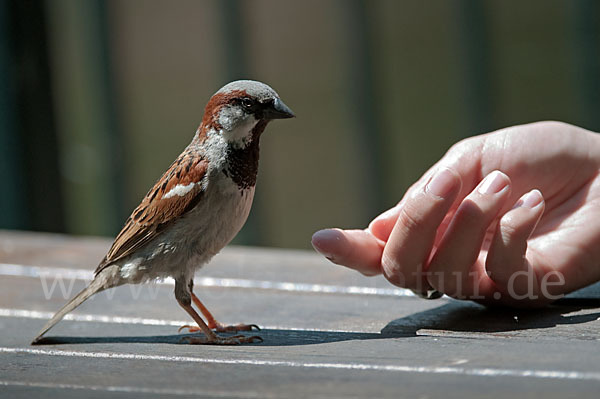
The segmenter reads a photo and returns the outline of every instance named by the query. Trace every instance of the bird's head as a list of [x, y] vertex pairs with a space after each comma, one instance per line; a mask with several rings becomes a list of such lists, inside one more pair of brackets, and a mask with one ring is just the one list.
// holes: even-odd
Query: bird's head
[[276, 92], [266, 84], [250, 80], [239, 80], [227, 84], [213, 95], [206, 106], [201, 128], [206, 132], [211, 130], [222, 135], [224, 139], [233, 144], [243, 145], [262, 132], [269, 120], [290, 118], [295, 116], [291, 109], [285, 105]]

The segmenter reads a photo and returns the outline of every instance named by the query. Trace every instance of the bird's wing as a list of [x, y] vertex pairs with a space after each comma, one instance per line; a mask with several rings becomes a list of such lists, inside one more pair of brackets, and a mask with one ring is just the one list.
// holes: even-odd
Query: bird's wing
[[146, 195], [138, 207], [134, 210], [117, 236], [112, 246], [95, 271], [96, 275], [109, 265], [132, 253], [160, 234], [170, 224], [195, 207], [202, 197], [204, 189], [202, 182], [208, 170], [208, 161], [185, 151], [175, 161]]

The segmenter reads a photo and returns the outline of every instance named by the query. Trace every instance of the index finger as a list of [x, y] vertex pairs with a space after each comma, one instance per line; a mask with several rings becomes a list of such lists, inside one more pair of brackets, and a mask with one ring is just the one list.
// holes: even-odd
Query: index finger
[[428, 183], [409, 198], [405, 199], [401, 208], [395, 225], [385, 246], [382, 257], [382, 270], [386, 278], [395, 285], [420, 291], [424, 291], [429, 288], [423, 269], [429, 259], [434, 243], [437, 230], [451, 207], [459, 192], [462, 184], [461, 179], [457, 172], [451, 169], [443, 168], [435, 173]]

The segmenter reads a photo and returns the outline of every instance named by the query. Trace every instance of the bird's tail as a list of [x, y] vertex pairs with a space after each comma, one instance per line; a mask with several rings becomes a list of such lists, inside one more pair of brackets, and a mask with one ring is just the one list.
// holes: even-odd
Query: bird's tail
[[63, 319], [64, 316], [76, 308], [93, 295], [113, 286], [112, 284], [108, 284], [110, 279], [114, 276], [106, 269], [97, 275], [92, 282], [59, 310], [46, 324], [30, 344], [35, 345], [41, 340], [43, 335], [48, 331], [56, 324]]

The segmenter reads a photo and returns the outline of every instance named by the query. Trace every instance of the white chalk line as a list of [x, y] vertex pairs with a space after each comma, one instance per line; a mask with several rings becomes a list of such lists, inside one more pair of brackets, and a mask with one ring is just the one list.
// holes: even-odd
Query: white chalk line
[[[104, 315], [94, 314], [86, 314], [70, 313], [65, 316], [63, 320], [82, 322], [95, 322], [100, 323], [123, 324], [178, 327], [188, 324], [193, 324], [193, 320], [169, 320], [149, 318]], [[21, 309], [0, 308], [0, 317], [8, 317], [49, 320], [55, 313], [49, 312]], [[297, 327], [284, 326], [271, 326], [265, 325], [260, 328], [271, 330], [310, 331], [319, 332], [344, 333], [374, 333], [371, 331], [355, 331], [326, 329], [328, 330]]]
[[[360, 295], [391, 297], [416, 297], [410, 290], [399, 288], [382, 288], [358, 286], [344, 286], [323, 284], [288, 282], [245, 279], [223, 278], [207, 277], [195, 277], [194, 285], [205, 287], [220, 287], [250, 289], [256, 289], [276, 291], [305, 293]], [[88, 270], [24, 265], [0, 263], [0, 275], [8, 276], [38, 278], [43, 277], [49, 277], [90, 281], [94, 278], [94, 274]], [[174, 279], [168, 278], [162, 281], [158, 281], [157, 284], [174, 285]]]
[[154, 394], [178, 396], [222, 397], [249, 398], [263, 398], [264, 394], [248, 392], [220, 391], [201, 390], [167, 389], [149, 388], [130, 386], [108, 386], [88, 385], [57, 383], [35, 382], [0, 380], [0, 386], [16, 386], [38, 388], [61, 389], [85, 390], [111, 392], [132, 393]]
[[[146, 325], [161, 326], [173, 326], [177, 327], [191, 322], [188, 320], [165, 320], [148, 318], [132, 317], [115, 316], [92, 314], [75, 314], [72, 313], [65, 315], [64, 320], [83, 322], [94, 322], [120, 324]], [[0, 308], [0, 317], [11, 317], [48, 320], [55, 314], [51, 312], [38, 311], [21, 309], [16, 309]]]
[[180, 363], [195, 363], [229, 365], [239, 365], [321, 369], [406, 373], [427, 374], [440, 374], [485, 377], [509, 377], [570, 380], [585, 380], [600, 381], [600, 373], [596, 372], [563, 371], [559, 370], [533, 370], [486, 368], [471, 368], [444, 366], [424, 366], [392, 365], [349, 363], [330, 363], [245, 359], [222, 359], [181, 356], [150, 355], [127, 353], [71, 351], [64, 350], [42, 349], [11, 347], [0, 347], [0, 353], [7, 354], [23, 354], [43, 356], [57, 356], [83, 358], [119, 360], [150, 361], [156, 361]]

